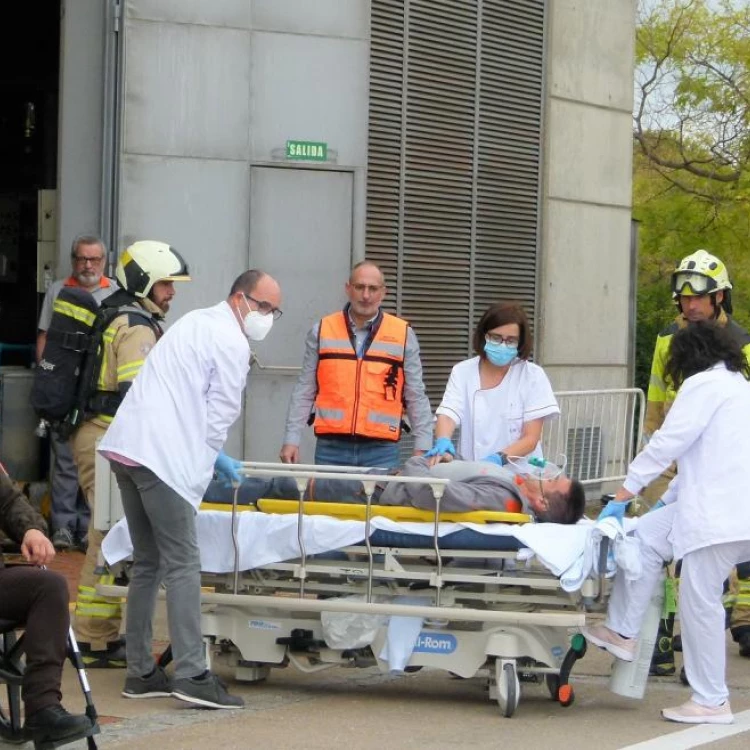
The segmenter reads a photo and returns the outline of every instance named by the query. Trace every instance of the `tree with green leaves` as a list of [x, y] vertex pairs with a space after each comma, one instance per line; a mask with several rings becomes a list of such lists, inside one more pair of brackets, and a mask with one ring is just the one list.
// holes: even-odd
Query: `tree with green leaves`
[[634, 171], [633, 194], [634, 216], [640, 223], [636, 384], [646, 388], [656, 333], [674, 317], [675, 309], [670, 303], [669, 277], [679, 259], [701, 247], [719, 256], [729, 268], [733, 285], [734, 316], [746, 327], [750, 322], [750, 102], [750, 3], [730, 0], [640, 0], [636, 42], [636, 96], [634, 116]]

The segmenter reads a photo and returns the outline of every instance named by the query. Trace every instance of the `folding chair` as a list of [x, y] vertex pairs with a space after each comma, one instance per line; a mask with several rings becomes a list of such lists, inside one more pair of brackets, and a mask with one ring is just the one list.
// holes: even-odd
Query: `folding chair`
[[[20, 624], [0, 618], [0, 685], [6, 684], [8, 709], [6, 714], [0, 705], [0, 740], [13, 744], [21, 744], [27, 742], [21, 720], [21, 687], [24, 673], [23, 648], [24, 634], [18, 635]], [[81, 739], [86, 738], [89, 750], [96, 750], [97, 747], [93, 735], [100, 733], [97, 717], [83, 663], [72, 628], [68, 631], [68, 657], [76, 669], [86, 705], [85, 712], [93, 726], [84, 733], [74, 735], [58, 741], [34, 741], [34, 750], [51, 750]]]

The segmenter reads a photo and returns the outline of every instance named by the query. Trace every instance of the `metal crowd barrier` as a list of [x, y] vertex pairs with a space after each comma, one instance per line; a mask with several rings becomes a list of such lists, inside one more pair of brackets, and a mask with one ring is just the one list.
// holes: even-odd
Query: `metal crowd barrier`
[[554, 462], [561, 453], [567, 456], [566, 474], [579, 480], [586, 486], [624, 479], [629, 464], [635, 456], [641, 441], [645, 408], [645, 396], [639, 388], [601, 390], [567, 391], [555, 393], [561, 412], [559, 416], [545, 424], [542, 443], [545, 457]]

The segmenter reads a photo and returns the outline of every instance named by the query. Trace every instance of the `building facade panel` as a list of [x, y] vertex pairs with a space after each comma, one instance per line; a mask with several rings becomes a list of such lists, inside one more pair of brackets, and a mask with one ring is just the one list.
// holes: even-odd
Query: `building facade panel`
[[251, 0], [174, 0], [126, 0], [124, 6], [125, 18], [156, 21], [178, 21], [182, 23], [250, 29], [253, 3]]
[[258, 30], [327, 36], [335, 38], [368, 39], [370, 4], [369, 0], [296, 0], [252, 0], [252, 27]]
[[326, 143], [330, 160], [340, 165], [365, 167], [366, 158], [367, 86], [367, 43], [359, 40], [328, 38], [276, 32], [253, 32], [252, 37], [252, 157], [257, 163], [284, 159], [286, 141], [290, 139]]
[[632, 82], [636, 4], [638, 0], [598, 0], [584, 3], [579, 0], [554, 0], [550, 5], [549, 85], [550, 95], [582, 101], [631, 113], [633, 100]]
[[121, 173], [122, 177], [120, 212], [121, 249], [136, 239], [154, 239], [169, 242], [183, 255], [190, 267], [194, 282], [179, 285], [170, 316], [171, 321], [191, 309], [212, 305], [227, 296], [231, 283], [239, 272], [248, 266], [249, 168], [243, 162], [132, 155], [123, 157]]
[[249, 155], [250, 34], [246, 31], [193, 24], [133, 21], [128, 22], [125, 29], [125, 43], [123, 152], [132, 153], [247, 160]]

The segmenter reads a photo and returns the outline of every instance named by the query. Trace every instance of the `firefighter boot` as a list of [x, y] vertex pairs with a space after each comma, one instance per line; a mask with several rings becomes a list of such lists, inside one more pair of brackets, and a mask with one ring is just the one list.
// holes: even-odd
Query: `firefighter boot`
[[668, 676], [676, 674], [673, 644], [673, 629], [674, 619], [672, 618], [660, 619], [659, 628], [649, 671], [649, 674], [653, 676]]

